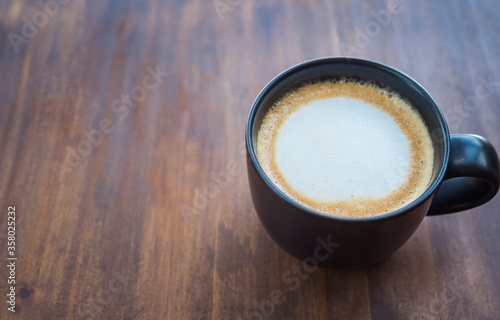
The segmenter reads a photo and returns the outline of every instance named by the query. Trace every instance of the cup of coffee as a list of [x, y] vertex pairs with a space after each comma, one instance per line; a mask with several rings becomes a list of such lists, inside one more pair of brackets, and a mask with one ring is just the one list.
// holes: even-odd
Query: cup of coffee
[[422, 86], [405, 74], [390, 67], [373, 61], [355, 58], [329, 57], [304, 62], [285, 71], [276, 77], [260, 92], [250, 111], [246, 128], [247, 167], [252, 200], [259, 218], [268, 233], [277, 244], [296, 258], [322, 267], [339, 268], [361, 267], [379, 262], [397, 250], [409, 239], [426, 215], [446, 214], [473, 208], [486, 202], [495, 196], [500, 186], [500, 166], [496, 150], [484, 137], [468, 134], [450, 135], [444, 117], [434, 101]]

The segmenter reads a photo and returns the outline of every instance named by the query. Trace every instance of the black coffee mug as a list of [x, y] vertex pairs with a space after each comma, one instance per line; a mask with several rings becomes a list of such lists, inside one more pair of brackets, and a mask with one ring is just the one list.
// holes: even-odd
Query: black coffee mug
[[[455, 134], [450, 136], [445, 119], [434, 101], [422, 86], [405, 74], [383, 64], [364, 59], [340, 57], [328, 57], [304, 62], [285, 71], [276, 77], [260, 92], [250, 111], [246, 128], [247, 168], [252, 200], [261, 222], [273, 240], [286, 251], [295, 257], [311, 264], [323, 267], [338, 268], [361, 267], [376, 263], [389, 256], [402, 246], [416, 230], [426, 215], [436, 215], [466, 210], [483, 204], [495, 196], [500, 186], [499, 161], [494, 147], [483, 137], [469, 134]], [[431, 181], [426, 191], [417, 199], [401, 209], [385, 214], [373, 217], [351, 218], [334, 216], [311, 209], [294, 200], [275, 186], [262, 169], [257, 158], [255, 148], [257, 133], [264, 116], [273, 103], [288, 90], [306, 81], [339, 77], [348, 76], [366, 79], [389, 86], [397, 91], [411, 103], [420, 114], [431, 134], [434, 150], [434, 167]]]

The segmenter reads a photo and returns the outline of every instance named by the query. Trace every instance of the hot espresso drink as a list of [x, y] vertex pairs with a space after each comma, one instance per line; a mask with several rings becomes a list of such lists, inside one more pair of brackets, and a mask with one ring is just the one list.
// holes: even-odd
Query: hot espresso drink
[[278, 188], [296, 201], [315, 210], [337, 216], [354, 217], [365, 217], [385, 214], [401, 208], [415, 200], [426, 190], [430, 182], [433, 168], [433, 148], [429, 132], [420, 116], [406, 100], [393, 90], [369, 81], [350, 78], [340, 78], [304, 84], [284, 94], [265, 115], [257, 136], [257, 157], [266, 174]]

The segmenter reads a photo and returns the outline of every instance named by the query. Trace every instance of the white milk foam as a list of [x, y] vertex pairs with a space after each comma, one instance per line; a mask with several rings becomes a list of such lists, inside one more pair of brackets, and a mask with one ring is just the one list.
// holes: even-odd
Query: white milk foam
[[320, 202], [331, 202], [371, 198], [382, 198], [397, 190], [408, 178], [404, 175], [395, 175], [387, 180], [387, 175], [397, 169], [410, 166], [410, 147], [408, 139], [391, 116], [371, 104], [357, 99], [345, 97], [336, 97], [311, 101], [290, 114], [278, 131], [275, 143], [275, 164], [288, 184], [299, 193], [312, 200]]

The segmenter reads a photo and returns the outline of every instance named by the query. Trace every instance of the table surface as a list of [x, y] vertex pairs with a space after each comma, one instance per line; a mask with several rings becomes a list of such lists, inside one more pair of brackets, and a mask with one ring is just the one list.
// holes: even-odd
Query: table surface
[[[44, 9], [37, 1], [9, 0], [0, 3], [0, 199], [0, 252], [7, 258], [7, 206], [15, 206], [16, 220], [15, 316], [24, 319], [448, 319], [500, 319], [500, 195], [481, 207], [451, 215], [427, 217], [412, 238], [397, 252], [381, 263], [359, 270], [318, 270], [301, 278], [297, 288], [283, 282], [281, 277], [300, 263], [273, 243], [258, 220], [249, 193], [244, 150], [244, 127], [251, 104], [261, 88], [279, 72], [302, 61], [316, 57], [352, 55], [384, 62], [410, 75], [429, 90], [448, 119], [451, 132], [477, 133], [486, 137], [500, 150], [500, 19], [498, 1], [350, 1], [162, 1], [117, 1], [47, 0]], [[4, 300], [8, 292], [9, 269], [2, 266], [0, 288]], [[270, 303], [275, 290], [282, 290], [285, 301]], [[14, 317], [3, 301], [0, 318]]]

